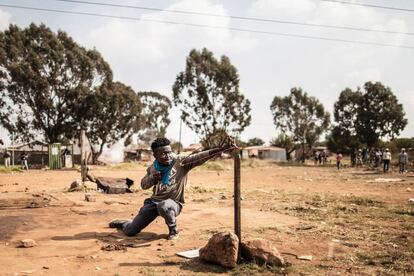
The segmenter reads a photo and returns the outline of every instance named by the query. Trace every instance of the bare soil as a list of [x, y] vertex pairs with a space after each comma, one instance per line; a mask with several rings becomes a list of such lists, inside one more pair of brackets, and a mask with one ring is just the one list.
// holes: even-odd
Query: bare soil
[[[161, 217], [135, 237], [127, 237], [108, 226], [108, 222], [116, 218], [132, 218], [150, 193], [139, 188], [140, 179], [145, 173], [145, 164], [92, 167], [95, 176], [110, 177], [128, 177], [135, 180], [134, 193], [115, 195], [110, 195], [97, 191], [95, 183], [87, 183], [88, 189], [76, 192], [67, 192], [71, 183], [81, 177], [77, 170], [58, 171], [32, 170], [22, 173], [0, 173], [0, 275], [216, 275], [414, 275], [414, 208], [407, 200], [414, 197], [414, 176], [409, 174], [403, 175], [393, 172], [385, 174], [375, 170], [348, 168], [338, 171], [332, 166], [300, 166], [254, 161], [242, 162], [242, 239], [261, 237], [271, 240], [282, 253], [289, 265], [282, 268], [243, 263], [233, 270], [227, 270], [215, 265], [203, 263], [196, 259], [189, 260], [178, 257], [175, 253], [202, 247], [215, 232], [233, 231], [233, 175], [232, 162], [227, 160], [208, 163], [202, 167], [190, 172], [186, 196], [186, 204], [178, 220], [180, 239], [176, 241], [166, 240], [167, 228]], [[18, 244], [21, 239], [34, 239], [38, 245], [31, 248], [19, 248]], [[85, 202], [85, 192], [96, 196], [96, 202]], [[313, 256], [311, 261], [296, 259], [302, 255]], [[396, 182], [387, 182], [378, 178], [401, 179]]]

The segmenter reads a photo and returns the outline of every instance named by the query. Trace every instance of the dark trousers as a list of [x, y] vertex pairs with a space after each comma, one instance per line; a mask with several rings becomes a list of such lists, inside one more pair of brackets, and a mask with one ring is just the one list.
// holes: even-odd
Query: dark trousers
[[389, 168], [390, 160], [383, 160], [384, 166], [383, 168], [384, 172], [389, 170]]
[[155, 202], [148, 198], [149, 199], [145, 199], [144, 204], [141, 208], [138, 213], [133, 220], [124, 224], [122, 228], [123, 232], [128, 236], [134, 236], [140, 232], [154, 220], [159, 216], [163, 217], [169, 229], [176, 229], [176, 218], [180, 213], [182, 208], [180, 204], [171, 199], [163, 200], [165, 201]]

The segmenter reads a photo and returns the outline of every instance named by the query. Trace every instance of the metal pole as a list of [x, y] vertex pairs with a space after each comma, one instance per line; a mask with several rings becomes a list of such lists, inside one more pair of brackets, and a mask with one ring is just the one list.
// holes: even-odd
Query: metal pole
[[15, 163], [14, 158], [15, 160], [14, 147], [14, 131], [12, 134], [12, 167], [14, 167]]
[[234, 154], [234, 222], [235, 234], [238, 236], [239, 240], [239, 249], [240, 249], [241, 239], [241, 194], [240, 185], [241, 181], [240, 166], [240, 151], [235, 149]]
[[83, 183], [86, 179], [86, 168], [85, 159], [84, 142], [84, 138], [85, 134], [83, 128], [80, 132], [80, 138], [81, 156], [81, 175], [82, 181]]

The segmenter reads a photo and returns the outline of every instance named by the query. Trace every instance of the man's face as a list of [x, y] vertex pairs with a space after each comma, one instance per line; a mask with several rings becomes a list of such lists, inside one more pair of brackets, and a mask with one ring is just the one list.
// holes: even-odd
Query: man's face
[[153, 154], [156, 159], [160, 164], [165, 165], [169, 165], [172, 160], [172, 151], [170, 146], [162, 146], [164, 147], [159, 147], [155, 149], [154, 148]]

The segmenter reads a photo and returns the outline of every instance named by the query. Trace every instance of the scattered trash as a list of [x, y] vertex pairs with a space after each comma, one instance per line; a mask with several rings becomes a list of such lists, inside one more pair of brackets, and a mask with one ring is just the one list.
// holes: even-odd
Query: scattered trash
[[304, 255], [302, 256], [298, 256], [297, 259], [302, 260], [312, 261], [313, 257], [310, 255]]
[[25, 275], [34, 273], [36, 270], [32, 269], [33, 270], [28, 270], [20, 271], [21, 274]]
[[176, 255], [184, 258], [191, 259], [199, 257], [199, 249], [195, 249], [193, 250], [192, 250], [181, 252], [176, 253]]
[[368, 183], [381, 183], [398, 182], [404, 182], [405, 180], [397, 178], [377, 178], [373, 180], [371, 180], [365, 181]]

